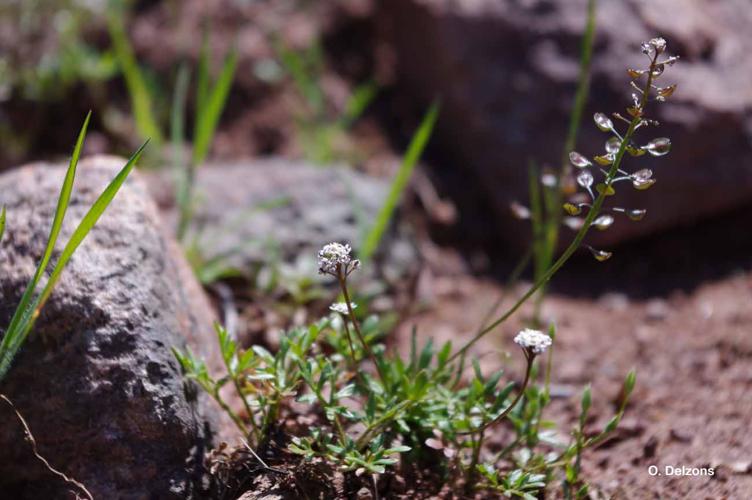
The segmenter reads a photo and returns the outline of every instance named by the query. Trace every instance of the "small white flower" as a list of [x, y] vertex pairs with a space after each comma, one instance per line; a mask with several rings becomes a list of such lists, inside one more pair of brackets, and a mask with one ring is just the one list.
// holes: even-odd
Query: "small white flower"
[[514, 342], [524, 349], [535, 354], [542, 354], [552, 343], [551, 337], [538, 330], [528, 329], [524, 329], [518, 333], [518, 335], [514, 338]]
[[333, 242], [326, 245], [318, 252], [319, 266], [319, 272], [322, 274], [330, 274], [336, 276], [339, 270], [343, 271], [347, 274], [348, 268], [352, 264], [353, 271], [359, 265], [359, 261], [352, 259], [350, 255], [351, 251], [350, 245]]
[[[349, 313], [346, 302], [339, 302], [331, 304], [329, 309], [334, 312], [344, 315], [348, 315]], [[351, 302], [350, 305], [353, 310], [357, 308], [357, 304]]]
[[666, 47], [666, 40], [660, 37], [657, 37], [650, 40], [649, 43], [658, 53], [660, 53], [664, 51]]

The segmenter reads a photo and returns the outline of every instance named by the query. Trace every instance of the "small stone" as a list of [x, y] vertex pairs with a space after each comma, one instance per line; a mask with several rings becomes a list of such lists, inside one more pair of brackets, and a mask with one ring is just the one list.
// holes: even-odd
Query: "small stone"
[[693, 439], [691, 434], [686, 431], [678, 429], [673, 429], [673, 427], [670, 431], [670, 436], [672, 440], [682, 443], [691, 443]]
[[646, 319], [650, 321], [661, 321], [665, 319], [669, 315], [670, 309], [669, 305], [665, 300], [661, 299], [654, 299], [649, 301], [645, 308]]
[[658, 438], [654, 435], [652, 435], [643, 446], [643, 458], [649, 459], [654, 457], [659, 443]]

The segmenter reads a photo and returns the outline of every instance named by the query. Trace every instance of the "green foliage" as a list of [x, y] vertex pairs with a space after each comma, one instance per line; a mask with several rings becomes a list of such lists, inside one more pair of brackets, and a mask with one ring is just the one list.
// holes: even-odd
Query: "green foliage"
[[[37, 101], [48, 101], [62, 98], [72, 85], [82, 82], [93, 85], [100, 83], [114, 76], [118, 72], [113, 54], [109, 51], [101, 51], [84, 40], [83, 32], [97, 14], [96, 9], [72, 0], [37, 0], [32, 2], [24, 1], [0, 2], [0, 28], [13, 43], [0, 56], [0, 82], [22, 98]], [[54, 39], [55, 43], [45, 43], [40, 51], [29, 50], [29, 46], [35, 47], [34, 41]], [[49, 22], [53, 17], [56, 22]]]
[[298, 51], [292, 50], [281, 43], [276, 43], [276, 51], [283, 68], [290, 77], [302, 103], [296, 117], [297, 139], [305, 158], [317, 164], [326, 165], [341, 159], [349, 160], [353, 155], [345, 143], [348, 131], [376, 97], [378, 90], [377, 85], [371, 81], [356, 86], [347, 101], [341, 113], [337, 117], [331, 112], [321, 82], [324, 76], [325, 67], [322, 47], [320, 41], [315, 41], [307, 49]]
[[208, 37], [206, 37], [204, 43], [199, 64], [198, 86], [192, 162], [193, 165], [199, 165], [203, 163], [208, 153], [210, 145], [214, 137], [219, 119], [224, 109], [234, 77], [238, 60], [237, 51], [233, 48], [226, 56], [220, 73], [215, 83], [210, 83], [208, 44]]
[[[258, 344], [244, 351], [220, 325], [216, 331], [226, 370], [219, 377], [209, 374], [205, 364], [190, 352], [174, 351], [185, 375], [199, 384], [229, 414], [252, 446], [261, 446], [282, 421], [295, 414], [320, 415], [312, 425], [295, 430], [287, 444], [288, 450], [306, 460], [323, 459], [355, 474], [381, 474], [399, 465], [403, 456], [409, 461], [435, 461], [437, 451], [441, 451], [445, 461], [436, 467], [447, 474], [445, 480], [451, 484], [463, 479], [471, 489], [494, 491], [509, 496], [536, 498], [553, 479], [559, 477], [564, 485], [581, 483], [570, 471], [583, 450], [605, 440], [618, 424], [635, 379], [628, 375], [621, 410], [595, 438], [586, 438], [584, 416], [569, 443], [542, 414], [550, 400], [547, 384], [518, 387], [513, 381], [502, 384], [503, 370], [486, 377], [476, 360], [472, 364], [472, 376], [467, 380], [464, 358], [453, 361], [451, 342], [436, 348], [431, 340], [419, 347], [414, 333], [406, 358], [388, 350], [379, 342], [385, 334], [377, 317], [366, 315], [362, 324], [345, 314], [334, 314], [310, 325], [294, 328], [281, 335], [279, 348], [273, 353]], [[511, 409], [508, 419], [514, 435], [503, 449], [478, 461], [485, 437], [479, 427]], [[245, 409], [242, 415], [232, 411], [220, 392], [227, 385], [233, 386]], [[353, 341], [352, 330], [359, 332], [358, 343]], [[367, 369], [369, 363], [379, 369]]]
[[[60, 254], [42, 291], [37, 294], [37, 289], [51, 259], [70, 200], [77, 167], [91, 114], [88, 113], [77, 139], [60, 193], [56, 210], [45, 250], [34, 274], [30, 280], [9, 324], [0, 345], [0, 380], [7, 374], [13, 359], [33, 328], [34, 324], [70, 259], [109, 205], [132, 170], [139, 158], [146, 144], [142, 145], [133, 155], [121, 170], [100, 195], [81, 220]], [[3, 209], [3, 227], [5, 213]]]
[[152, 138], [158, 149], [164, 141], [158, 118], [154, 113], [155, 107], [155, 101], [149, 89], [146, 78], [135, 57], [133, 49], [126, 34], [124, 22], [125, 18], [125, 10], [123, 6], [123, 0], [110, 0], [107, 12], [107, 25], [116, 59], [125, 79], [130, 99], [137, 131], [142, 138]]
[[[234, 47], [226, 56], [220, 73], [215, 83], [211, 83], [209, 45], [209, 34], [205, 32], [198, 68], [193, 147], [190, 161], [184, 163], [178, 187], [177, 200], [179, 215], [177, 234], [179, 239], [184, 239], [193, 213], [193, 198], [196, 170], [205, 160], [215, 135], [218, 123], [227, 101], [237, 67], [238, 56]], [[175, 90], [172, 120], [172, 130], [173, 150], [175, 155], [174, 162], [179, 169], [182, 161], [182, 144], [185, 98], [188, 82], [187, 70], [184, 65], [179, 72]]]
[[419, 160], [430, 138], [439, 114], [439, 105], [435, 102], [429, 109], [412, 138], [407, 151], [397, 172], [391, 183], [387, 196], [374, 222], [363, 241], [361, 254], [364, 261], [370, 259], [376, 251], [391, 220], [404, 191], [408, 184], [415, 166]]
[[0, 241], [2, 240], [4, 233], [6, 221], [6, 208], [4, 205], [1, 212], [0, 213]]
[[[233, 47], [226, 56], [217, 80], [212, 83], [209, 47], [209, 34], [207, 30], [204, 34], [198, 67], [192, 151], [189, 162], [183, 156], [183, 146], [185, 131], [185, 113], [190, 77], [188, 66], [184, 62], [178, 69], [173, 95], [170, 117], [170, 139], [172, 143], [173, 164], [179, 177], [176, 198], [179, 215], [177, 232], [179, 239], [183, 240], [193, 213], [193, 197], [196, 169], [205, 161], [215, 136], [219, 120], [225, 108], [237, 67], [238, 57], [237, 52]], [[133, 49], [126, 33], [124, 24], [125, 12], [123, 0], [111, 0], [107, 12], [108, 29], [118, 63], [123, 72], [130, 99], [137, 131], [143, 137], [150, 137], [155, 141], [158, 151], [164, 141], [160, 117], [154, 110], [158, 109], [159, 95], [148, 83], [147, 76], [136, 60]]]

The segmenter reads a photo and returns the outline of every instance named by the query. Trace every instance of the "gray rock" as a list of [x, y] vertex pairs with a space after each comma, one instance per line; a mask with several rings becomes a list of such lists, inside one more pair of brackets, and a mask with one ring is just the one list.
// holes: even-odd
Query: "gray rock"
[[[71, 261], [32, 333], [0, 387], [27, 419], [43, 456], [58, 468], [85, 484], [97, 499], [195, 498], [203, 450], [209, 445], [212, 406], [205, 405], [205, 398], [184, 382], [170, 347], [190, 345], [195, 352], [209, 359], [212, 369], [220, 362], [211, 327], [213, 313], [175, 244], [162, 230], [157, 211], [143, 183], [133, 174]], [[44, 248], [64, 171], [59, 165], [31, 164], [0, 176], [0, 202], [8, 206], [7, 230], [0, 249], [0, 325], [6, 325]], [[3, 406], [0, 434], [0, 490], [6, 498], [67, 498], [69, 487], [42, 467], [32, 455], [12, 412]], [[111, 157], [95, 157], [81, 162], [61, 239], [64, 243], [77, 222], [125, 160]]]
[[[316, 275], [316, 253], [325, 244], [333, 241], [350, 243], [357, 257], [366, 228], [371, 225], [383, 203], [389, 186], [385, 181], [361, 173], [342, 165], [322, 167], [299, 161], [272, 158], [226, 164], [209, 164], [199, 169], [197, 176], [197, 204], [192, 231], [205, 261], [222, 255], [227, 265], [242, 270], [275, 260], [296, 264], [298, 273], [313, 279]], [[388, 281], [396, 281], [415, 272], [416, 250], [407, 228], [397, 225], [397, 230], [388, 232], [378, 253], [381, 275]], [[175, 222], [174, 203], [167, 178], [154, 176], [150, 181], [151, 190], [169, 221]]]
[[[459, 167], [475, 174], [477, 189], [490, 201], [509, 241], [519, 241], [518, 227], [510, 222], [509, 203], [513, 200], [527, 201], [527, 164], [531, 158], [542, 164], [558, 165], [577, 80], [580, 37], [584, 26], [586, 0], [385, 0], [379, 3], [380, 38], [393, 48], [400, 88], [418, 101], [440, 96], [443, 103], [435, 143]], [[647, 218], [636, 224], [620, 216], [610, 230], [588, 236], [601, 243], [612, 243], [729, 210], [752, 201], [752, 88], [748, 84], [752, 63], [752, 38], [748, 35], [752, 16], [748, 0], [708, 1], [663, 0], [659, 2], [633, 0], [621, 2], [599, 2], [591, 95], [576, 150], [588, 155], [601, 154], [607, 136], [595, 129], [591, 118], [594, 112], [624, 111], [630, 96], [626, 67], [643, 67], [646, 58], [639, 51], [640, 42], [661, 35], [667, 39], [669, 52], [681, 55], [681, 63], [669, 69], [660, 82], [678, 84], [678, 90], [667, 103], [650, 106], [649, 114], [661, 121], [661, 127], [640, 132], [637, 143], [643, 144], [658, 135], [672, 138], [673, 150], [666, 158], [626, 160], [629, 170], [646, 167], [653, 169], [659, 182], [649, 191], [637, 192], [630, 187], [619, 190], [616, 200], [622, 206], [648, 209]]]

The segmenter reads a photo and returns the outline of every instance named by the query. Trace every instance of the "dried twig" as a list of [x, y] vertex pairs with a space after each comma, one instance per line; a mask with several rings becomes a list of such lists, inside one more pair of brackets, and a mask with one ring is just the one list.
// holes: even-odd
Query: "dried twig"
[[74, 485], [84, 493], [89, 500], [94, 500], [94, 497], [82, 483], [72, 478], [52, 467], [46, 459], [38, 453], [36, 442], [26, 421], [9, 398], [7, 398], [4, 394], [0, 394], [0, 398], [10, 406], [16, 415], [24, 430], [26, 440], [30, 443], [33, 453], [38, 460], [42, 462], [49, 471], [62, 479], [67, 483]]

